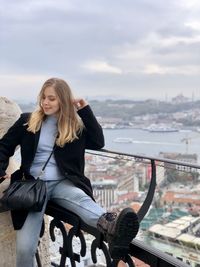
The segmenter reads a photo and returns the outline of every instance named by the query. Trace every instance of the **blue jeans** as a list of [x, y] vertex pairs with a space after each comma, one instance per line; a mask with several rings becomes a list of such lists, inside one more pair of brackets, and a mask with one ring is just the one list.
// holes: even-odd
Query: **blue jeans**
[[46, 206], [48, 200], [51, 200], [63, 207], [79, 215], [82, 220], [89, 225], [95, 227], [97, 226], [97, 222], [100, 216], [106, 211], [96, 203], [85, 193], [80, 189], [74, 186], [73, 183], [67, 180], [63, 180], [59, 181], [46, 181], [47, 191], [47, 197], [42, 212], [29, 212], [29, 213], [23, 226], [20, 230], [17, 230], [16, 247], [16, 252], [17, 262], [16, 267], [34, 267], [34, 260], [39, 238], [41, 227]]

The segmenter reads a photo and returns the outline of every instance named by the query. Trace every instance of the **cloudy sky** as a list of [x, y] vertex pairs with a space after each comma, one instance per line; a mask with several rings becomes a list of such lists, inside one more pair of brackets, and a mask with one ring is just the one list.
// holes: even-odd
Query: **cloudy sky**
[[15, 99], [34, 100], [44, 81], [50, 77], [59, 77], [68, 81], [76, 95], [85, 97], [108, 96], [114, 96], [137, 99], [151, 98], [168, 99], [179, 94], [200, 99], [200, 0], [79, 0], [0, 0], [0, 95]]

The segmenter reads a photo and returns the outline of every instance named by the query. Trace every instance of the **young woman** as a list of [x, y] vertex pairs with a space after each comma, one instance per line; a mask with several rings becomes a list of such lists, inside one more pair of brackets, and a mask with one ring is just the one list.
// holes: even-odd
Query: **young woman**
[[51, 78], [45, 82], [38, 96], [38, 108], [32, 113], [23, 113], [13, 126], [7, 132], [0, 141], [0, 178], [9, 178], [6, 172], [9, 159], [14, 153], [16, 146], [20, 145], [21, 149], [21, 171], [26, 175], [30, 174], [37, 178], [43, 166], [54, 147], [54, 152], [49, 161], [41, 178], [45, 181], [47, 190], [47, 196], [42, 212], [34, 212], [12, 211], [13, 224], [17, 234], [16, 246], [17, 248], [17, 267], [30, 267], [34, 266], [34, 259], [46, 205], [49, 200], [53, 201], [63, 207], [79, 215], [84, 222], [91, 226], [96, 227], [99, 231], [103, 233], [105, 239], [108, 243], [111, 257], [117, 258], [119, 249], [126, 249], [131, 241], [137, 233], [139, 226], [137, 216], [132, 209], [128, 208], [124, 209], [117, 217], [115, 213], [108, 213], [94, 201], [90, 181], [84, 174], [84, 157], [85, 149], [101, 149], [104, 145], [104, 138], [102, 130], [87, 102], [83, 99], [74, 99], [71, 90], [68, 85], [64, 80], [56, 78]]

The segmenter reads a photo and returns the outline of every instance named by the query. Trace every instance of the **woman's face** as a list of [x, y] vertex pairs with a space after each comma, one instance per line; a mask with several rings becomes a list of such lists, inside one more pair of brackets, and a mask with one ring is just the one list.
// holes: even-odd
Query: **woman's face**
[[60, 107], [59, 102], [59, 100], [54, 88], [50, 86], [46, 88], [45, 89], [43, 95], [41, 99], [41, 105], [43, 110], [46, 116], [47, 115], [57, 115], [59, 111]]

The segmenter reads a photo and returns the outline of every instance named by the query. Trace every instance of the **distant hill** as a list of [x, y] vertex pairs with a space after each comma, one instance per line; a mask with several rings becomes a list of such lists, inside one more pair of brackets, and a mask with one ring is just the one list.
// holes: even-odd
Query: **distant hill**
[[[193, 102], [194, 101], [180, 103], [168, 102], [156, 100], [149, 99], [144, 101], [122, 100], [114, 100], [108, 99], [110, 100], [99, 101], [101, 100], [90, 100], [89, 103], [94, 111], [95, 115], [104, 118], [117, 118], [126, 121], [133, 121], [134, 117], [138, 116], [151, 115], [153, 116], [155, 113], [161, 119], [169, 118], [173, 113], [180, 112], [188, 112], [196, 110], [200, 110], [200, 100]], [[35, 108], [37, 104], [31, 103], [18, 103], [23, 112], [32, 112]], [[192, 121], [186, 118], [180, 122], [186, 125], [200, 125], [200, 120]]]
[[200, 101], [192, 102], [176, 103], [153, 100], [149, 99], [149, 100], [142, 101], [120, 100], [93, 101], [90, 101], [90, 104], [96, 115], [104, 117], [114, 117], [127, 118], [131, 119], [134, 116], [139, 116], [149, 114], [171, 114], [177, 112], [181, 112], [197, 108], [198, 110], [200, 107]]

